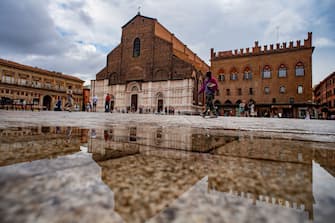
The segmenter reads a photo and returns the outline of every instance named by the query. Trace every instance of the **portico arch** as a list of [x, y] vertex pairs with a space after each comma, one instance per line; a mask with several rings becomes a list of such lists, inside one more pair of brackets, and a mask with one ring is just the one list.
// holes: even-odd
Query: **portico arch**
[[46, 94], [43, 98], [43, 106], [45, 109], [50, 111], [51, 109], [51, 104], [52, 100], [51, 96], [47, 95]]
[[162, 92], [158, 92], [156, 95], [157, 108], [157, 112], [161, 112], [163, 111], [164, 103], [164, 97]]

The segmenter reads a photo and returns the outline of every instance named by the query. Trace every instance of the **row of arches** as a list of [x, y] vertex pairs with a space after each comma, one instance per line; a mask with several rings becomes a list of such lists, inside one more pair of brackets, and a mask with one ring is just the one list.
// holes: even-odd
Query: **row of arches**
[[[238, 99], [235, 103], [231, 102], [233, 101], [227, 100], [222, 104], [220, 100], [215, 100], [214, 103], [215, 106], [232, 106], [236, 105], [237, 106], [243, 102], [244, 102], [244, 100]], [[247, 100], [247, 104], [254, 104], [255, 106], [256, 102], [256, 101], [252, 99], [251, 98], [248, 102]]]

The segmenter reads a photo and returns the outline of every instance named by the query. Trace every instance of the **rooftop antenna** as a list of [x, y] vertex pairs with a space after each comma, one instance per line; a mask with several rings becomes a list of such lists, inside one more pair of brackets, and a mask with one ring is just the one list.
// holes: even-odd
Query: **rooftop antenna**
[[141, 6], [138, 6], [138, 11], [137, 15], [141, 15], [140, 12]]
[[279, 26], [276, 26], [276, 31], [277, 29], [276, 34], [276, 42], [280, 41], [279, 40]]

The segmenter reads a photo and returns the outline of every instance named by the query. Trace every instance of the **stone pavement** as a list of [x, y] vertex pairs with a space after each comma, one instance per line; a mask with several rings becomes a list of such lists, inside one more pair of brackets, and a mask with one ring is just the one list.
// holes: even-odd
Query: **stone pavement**
[[334, 121], [258, 118], [221, 117], [213, 119], [205, 119], [199, 116], [179, 116], [140, 114], [65, 112], [42, 111], [38, 112], [8, 111], [0, 110], [0, 198], [0, 212], [4, 223], [35, 222], [152, 222], [312, 222], [334, 222], [334, 205], [335, 171], [334, 164], [335, 132]]
[[137, 114], [105, 113], [99, 112], [95, 113], [81, 112], [65, 112], [43, 111], [39, 112], [23, 111], [12, 111], [0, 110], [0, 128], [4, 128], [16, 126], [34, 126], [38, 125], [47, 126], [67, 126], [87, 128], [102, 128], [117, 125], [134, 125], [139, 126], [139, 130], [143, 125], [149, 125], [167, 127], [183, 127], [202, 128], [219, 131], [238, 131], [242, 134], [252, 134], [256, 136], [268, 136], [276, 138], [280, 138], [315, 141], [335, 143], [335, 121], [327, 120], [311, 120], [295, 119], [273, 118], [230, 117], [207, 118], [203, 118], [199, 116], [171, 115]]

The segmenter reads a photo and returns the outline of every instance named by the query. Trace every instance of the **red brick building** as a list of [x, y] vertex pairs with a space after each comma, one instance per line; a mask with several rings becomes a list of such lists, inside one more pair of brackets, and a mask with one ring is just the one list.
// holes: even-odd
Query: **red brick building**
[[314, 48], [312, 45], [312, 33], [308, 33], [308, 38], [304, 40], [302, 45], [300, 40], [294, 42], [272, 44], [261, 47], [256, 40], [254, 47], [244, 49], [216, 52], [211, 48], [211, 68], [219, 83], [219, 88], [220, 94], [216, 98], [216, 104], [219, 108], [221, 114], [228, 115], [244, 115], [249, 114], [253, 116], [299, 117], [300, 118], [305, 117], [307, 112], [312, 105], [312, 55]]
[[314, 92], [314, 101], [319, 107], [319, 116], [323, 118], [330, 118], [335, 119], [335, 72], [334, 72], [330, 74], [316, 86], [315, 85]]
[[96, 80], [91, 81], [92, 93], [98, 96], [98, 101], [97, 110], [104, 111], [105, 98], [108, 92], [111, 96], [111, 109], [121, 112], [166, 112], [170, 110], [181, 112], [192, 112], [201, 110], [202, 98], [198, 96], [198, 89], [202, 81], [202, 75], [209, 70], [209, 66], [203, 61], [172, 33], [159, 23], [157, 19], [146, 17], [139, 14], [134, 17], [122, 27], [121, 43], [113, 49], [107, 56], [106, 65], [101, 71], [96, 74]]

